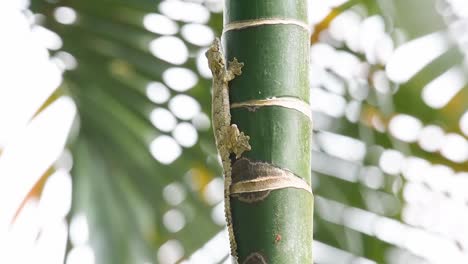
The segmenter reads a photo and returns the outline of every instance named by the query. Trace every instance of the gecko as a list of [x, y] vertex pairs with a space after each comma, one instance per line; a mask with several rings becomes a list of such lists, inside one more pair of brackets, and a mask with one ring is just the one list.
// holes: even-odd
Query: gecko
[[232, 182], [231, 175], [231, 162], [230, 157], [231, 153], [235, 154], [236, 159], [240, 158], [243, 152], [251, 150], [249, 142], [250, 137], [239, 131], [237, 124], [231, 124], [231, 120], [229, 96], [229, 88], [228, 83], [237, 76], [241, 75], [244, 63], [238, 62], [237, 58], [233, 58], [233, 60], [228, 62], [227, 68], [221, 48], [220, 40], [217, 37], [206, 53], [210, 69], [213, 76], [212, 113], [213, 131], [215, 136], [216, 146], [220, 155], [224, 172], [224, 192], [225, 214], [229, 236], [231, 252], [236, 264], [237, 262], [237, 246], [234, 235], [230, 204], [230, 187]]

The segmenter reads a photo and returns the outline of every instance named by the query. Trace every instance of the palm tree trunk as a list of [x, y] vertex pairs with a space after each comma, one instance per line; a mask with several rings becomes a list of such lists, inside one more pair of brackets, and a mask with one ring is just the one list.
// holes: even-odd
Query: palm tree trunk
[[244, 153], [242, 158], [233, 161], [232, 168], [231, 202], [232, 220], [239, 263], [312, 263], [313, 217], [313, 196], [311, 190], [311, 141], [312, 127], [309, 103], [309, 79], [308, 75], [309, 47], [309, 30], [307, 18], [307, 0], [286, 1], [282, 0], [226, 0], [223, 38], [226, 60], [230, 61], [235, 57], [246, 65], [242, 68], [243, 73], [230, 83], [230, 91], [232, 122], [250, 137], [251, 150]]

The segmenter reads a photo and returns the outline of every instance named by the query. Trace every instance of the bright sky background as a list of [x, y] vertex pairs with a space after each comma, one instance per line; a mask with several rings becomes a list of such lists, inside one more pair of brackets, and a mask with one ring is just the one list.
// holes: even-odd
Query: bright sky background
[[[51, 60], [48, 50], [60, 50], [62, 40], [54, 33], [40, 26], [31, 27], [31, 17], [26, 1], [1, 1], [0, 7], [0, 129], [0, 263], [63, 263], [66, 238], [69, 232], [74, 248], [67, 259], [66, 264], [94, 264], [92, 249], [87, 245], [88, 231], [86, 216], [76, 216], [69, 227], [63, 220], [71, 205], [71, 154], [64, 148], [77, 111], [72, 98], [62, 96], [34, 118], [36, 111], [61, 83], [63, 70], [73, 69], [77, 62], [70, 54], [63, 52]], [[408, 225], [431, 220], [435, 228], [441, 228], [448, 223], [415, 205], [422, 200], [432, 199], [432, 206], [444, 208], [444, 218], [457, 219], [453, 223], [457, 228], [457, 236], [468, 244], [468, 211], [460, 209], [459, 201], [448, 201], [420, 188], [422, 181], [441, 189], [440, 175], [444, 176], [445, 188], [461, 201], [468, 199], [466, 174], [455, 179], [455, 173], [449, 168], [430, 164], [416, 157], [405, 157], [397, 150], [386, 150], [379, 162], [380, 169], [389, 174], [402, 174], [408, 182], [404, 191], [405, 201], [409, 204], [404, 215], [405, 224], [375, 214], [322, 198], [317, 199], [318, 213], [332, 212], [324, 216], [328, 221], [338, 223], [407, 249], [436, 263], [468, 263], [468, 255], [459, 253], [445, 237], [423, 232]], [[154, 56], [174, 64], [163, 76], [164, 83], [148, 83], [147, 96], [156, 103], [169, 102], [169, 109], [155, 108], [149, 117], [155, 127], [163, 131], [173, 131], [172, 136], [159, 136], [148, 146], [155, 159], [168, 165], [183, 153], [183, 148], [193, 146], [198, 140], [196, 129], [208, 127], [209, 121], [197, 102], [191, 96], [181, 95], [170, 98], [169, 89], [179, 92], [187, 91], [197, 83], [198, 77], [194, 72], [179, 66], [188, 60], [188, 49], [182, 40], [172, 35], [180, 30], [185, 40], [199, 46], [208, 46], [215, 36], [205, 24], [211, 13], [199, 4], [174, 1], [163, 1], [158, 8], [162, 14], [153, 13], [146, 16], [142, 23], [147, 30], [165, 35], [152, 41], [148, 48]], [[395, 49], [393, 41], [384, 30], [383, 18], [375, 16], [363, 19], [355, 12], [342, 13], [331, 25], [328, 33], [334, 38], [363, 53], [369, 62], [387, 63], [387, 69], [373, 74], [377, 90], [383, 94], [390, 92], [389, 81], [400, 82], [407, 81], [430, 61], [452, 47], [446, 37], [450, 32], [437, 32], [421, 37]], [[350, 80], [362, 75], [363, 65], [357, 58], [336, 50], [329, 44], [316, 44], [311, 48], [312, 100], [312, 110], [334, 117], [347, 116], [350, 120], [359, 105], [346, 102], [343, 96], [346, 87], [322, 69], [329, 68]], [[393, 136], [405, 142], [416, 142], [426, 151], [439, 152], [450, 160], [460, 163], [468, 161], [468, 111], [458, 122], [463, 134], [447, 133], [435, 124], [424, 124], [415, 117], [402, 114], [394, 116], [390, 122], [389, 129]], [[454, 66], [424, 87], [422, 97], [426, 104], [437, 109], [444, 107], [459, 90], [466, 85], [466, 70], [461, 66]], [[362, 141], [328, 133], [319, 133], [315, 139], [327, 146], [325, 152], [348, 160], [363, 161], [366, 150]], [[186, 263], [207, 263], [224, 258], [228, 251], [225, 231], [222, 231], [191, 256]], [[336, 263], [337, 260], [355, 259], [355, 263], [375, 263], [315, 241], [314, 254], [318, 263]], [[43, 196], [38, 200], [27, 203], [13, 226], [9, 225], [19, 205], [34, 184], [51, 165], [57, 170], [47, 181]], [[163, 263], [172, 263], [184, 253], [177, 241], [168, 241], [158, 251], [158, 259]], [[328, 13], [331, 7], [346, 1], [314, 1], [310, 16], [313, 25]], [[71, 8], [63, 7], [56, 10], [54, 19], [63, 24], [75, 23], [77, 14]], [[468, 17], [468, 1], [452, 0], [460, 17]], [[202, 77], [211, 77], [202, 50], [199, 57], [198, 69]], [[379, 186], [379, 180], [362, 180], [370, 186]], [[314, 83], [326, 83], [328, 91], [314, 87]], [[359, 219], [374, 224], [364, 225], [358, 221], [343, 221], [343, 219]], [[176, 20], [191, 22], [181, 28], [177, 27]], [[179, 219], [173, 210], [167, 219]], [[356, 89], [357, 98], [368, 92]], [[183, 228], [168, 221], [168, 228]], [[178, 124], [175, 117], [187, 121]], [[40, 240], [34, 241], [40, 230]], [[220, 202], [215, 208], [224, 208]], [[360, 179], [346, 179], [353, 182]]]
[[[38, 28], [31, 29], [28, 17], [21, 11], [27, 4], [21, 1], [1, 1], [0, 6], [0, 35], [2, 40], [0, 46], [0, 132], [0, 146], [1, 152], [0, 163], [0, 263], [31, 263], [39, 261], [41, 263], [63, 263], [67, 227], [63, 219], [70, 209], [71, 195], [71, 179], [68, 172], [71, 167], [61, 166], [55, 161], [67, 155], [63, 149], [77, 109], [70, 98], [64, 96], [54, 102], [31, 121], [31, 119], [42, 104], [61, 83], [61, 70], [50, 59], [44, 40], [52, 36], [50, 43], [58, 41], [47, 30]], [[57, 163], [57, 170], [48, 180], [44, 190], [44, 195], [37, 201], [28, 202], [12, 227], [8, 225], [22, 201], [33, 185], [46, 170]], [[35, 241], [40, 229], [42, 233], [39, 239]]]

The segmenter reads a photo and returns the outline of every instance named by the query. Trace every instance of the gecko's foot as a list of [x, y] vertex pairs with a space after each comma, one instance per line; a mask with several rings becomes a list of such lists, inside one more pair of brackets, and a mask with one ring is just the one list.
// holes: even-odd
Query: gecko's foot
[[244, 65], [244, 63], [238, 62], [237, 58], [234, 58], [232, 61], [228, 62], [228, 68], [227, 70], [233, 74], [238, 76], [241, 75], [242, 71], [243, 70], [241, 70]]
[[240, 157], [244, 151], [248, 151], [251, 150], [251, 145], [250, 147], [249, 141], [250, 137], [239, 131], [238, 126], [234, 124], [230, 126], [230, 141], [231, 151], [236, 155], [236, 159]]

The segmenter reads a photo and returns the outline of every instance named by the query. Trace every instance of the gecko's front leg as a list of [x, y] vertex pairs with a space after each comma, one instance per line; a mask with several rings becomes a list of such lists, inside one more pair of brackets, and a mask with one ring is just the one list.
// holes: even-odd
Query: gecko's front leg
[[226, 72], [225, 79], [226, 83], [234, 79], [236, 77], [234, 76], [238, 76], [242, 74], [242, 68], [244, 65], [244, 63], [238, 62], [237, 58], [232, 59], [234, 60], [228, 62], [228, 66]]

